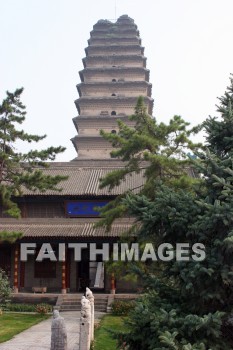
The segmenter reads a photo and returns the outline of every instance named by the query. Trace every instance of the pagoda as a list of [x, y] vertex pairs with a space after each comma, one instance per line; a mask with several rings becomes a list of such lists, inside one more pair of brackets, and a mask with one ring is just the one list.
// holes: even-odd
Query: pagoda
[[[77, 151], [77, 157], [71, 162], [51, 162], [48, 167], [41, 169], [44, 173], [52, 176], [61, 175], [67, 176], [66, 180], [62, 181], [60, 191], [35, 191], [24, 187], [23, 194], [14, 199], [21, 211], [21, 219], [17, 220], [6, 215], [0, 202], [0, 232], [20, 232], [23, 236], [14, 243], [0, 242], [0, 268], [6, 271], [16, 300], [22, 301], [22, 293], [45, 293], [40, 300], [51, 302], [51, 295], [46, 296], [46, 292], [54, 293], [52, 299], [61, 310], [75, 310], [76, 305], [80, 305], [81, 293], [88, 287], [95, 291], [110, 294], [110, 301], [115, 292], [131, 293], [138, 289], [138, 283], [134, 281], [127, 281], [121, 276], [116, 276], [105, 269], [105, 260], [99, 255], [95, 262], [90, 256], [90, 243], [96, 244], [98, 250], [106, 242], [110, 247], [110, 252], [113, 252], [113, 244], [118, 242], [132, 226], [133, 218], [123, 217], [115, 220], [110, 230], [96, 226], [100, 219], [100, 214], [95, 207], [102, 207], [127, 191], [138, 193], [145, 182], [145, 177], [139, 172], [127, 175], [121, 183], [112, 189], [99, 187], [99, 181], [112, 171], [124, 168], [124, 162], [110, 157], [111, 145], [100, 134], [100, 130], [116, 133], [118, 129], [117, 121], [121, 120], [133, 128], [134, 122], [127, 118], [133, 114], [139, 96], [143, 96], [148, 114], [152, 115], [153, 102], [149, 80], [149, 71], [146, 67], [146, 60], [137, 27], [128, 15], [123, 15], [114, 23], [107, 20], [100, 20], [94, 25], [86, 50], [86, 56], [83, 60], [84, 69], [80, 71], [81, 83], [77, 85], [79, 97], [75, 102], [79, 115], [73, 119], [77, 132], [72, 141]], [[36, 254], [29, 254], [27, 261], [20, 260], [21, 243], [36, 247], [35, 252], [39, 251], [44, 243], [51, 245], [51, 251], [58, 257], [60, 244], [64, 244], [64, 259], [60, 261], [46, 259], [40, 262], [36, 260]], [[87, 244], [87, 248], [83, 250], [81, 260], [76, 261], [74, 250], [69, 248], [69, 243]], [[71, 299], [60, 298], [60, 294], [74, 293]], [[106, 304], [103, 311], [107, 309], [109, 297], [105, 296]], [[36, 301], [34, 294], [31, 301]]]
[[117, 120], [121, 120], [129, 126], [134, 126], [133, 122], [128, 119], [128, 115], [133, 115], [138, 96], [144, 96], [145, 104], [147, 108], [147, 113], [151, 115], [153, 107], [153, 100], [151, 97], [151, 85], [149, 82], [149, 71], [146, 67], [146, 59], [137, 27], [132, 19], [126, 15], [122, 15], [114, 24], [108, 20], [99, 20], [94, 26], [88, 41], [88, 46], [85, 50], [86, 56], [83, 60], [84, 69], [79, 72], [81, 81], [77, 86], [79, 97], [75, 102], [79, 115], [73, 119], [78, 134], [72, 140], [79, 159], [110, 159], [111, 145], [100, 134], [101, 129], [115, 134], [118, 128]]

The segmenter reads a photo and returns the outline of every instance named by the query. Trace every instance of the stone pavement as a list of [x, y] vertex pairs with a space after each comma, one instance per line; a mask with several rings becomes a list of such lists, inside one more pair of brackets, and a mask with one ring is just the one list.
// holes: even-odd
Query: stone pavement
[[[51, 334], [51, 319], [48, 319], [20, 333], [7, 342], [0, 344], [0, 350], [46, 350], [50, 350]], [[64, 317], [67, 330], [68, 350], [79, 350], [79, 328], [80, 312], [74, 311], [69, 312], [61, 312], [60, 315]], [[101, 318], [105, 313], [95, 312], [95, 319]]]

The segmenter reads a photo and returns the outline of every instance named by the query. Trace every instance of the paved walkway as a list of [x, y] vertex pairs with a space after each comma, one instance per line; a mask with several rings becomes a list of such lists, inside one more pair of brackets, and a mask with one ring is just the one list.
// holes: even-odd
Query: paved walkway
[[[20, 333], [10, 340], [4, 343], [0, 344], [0, 350], [50, 350], [51, 334], [51, 319], [48, 319]], [[74, 312], [61, 312], [60, 315], [64, 317], [67, 330], [68, 346], [68, 350], [78, 350], [79, 338], [79, 326], [80, 312], [72, 311]], [[101, 318], [105, 314], [96, 312], [94, 317], [97, 319]]]

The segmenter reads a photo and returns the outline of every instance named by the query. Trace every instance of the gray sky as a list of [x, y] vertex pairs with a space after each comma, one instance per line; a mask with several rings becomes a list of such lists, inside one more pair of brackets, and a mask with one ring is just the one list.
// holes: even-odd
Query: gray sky
[[[78, 96], [75, 85], [80, 82], [78, 71], [82, 69], [82, 59], [85, 55], [84, 51], [93, 25], [100, 19], [115, 19], [115, 0], [83, 0], [0, 0], [0, 41], [1, 45], [0, 66], [0, 99], [4, 98], [6, 90], [12, 91], [19, 87], [24, 87], [23, 100], [28, 112], [24, 128], [29, 132], [39, 134], [47, 133], [47, 139], [39, 144], [42, 147], [62, 145], [68, 148], [57, 160], [68, 161], [75, 157], [76, 153], [70, 140], [76, 133], [72, 120], [77, 114], [74, 101]], [[154, 115], [159, 121], [167, 121], [176, 113], [194, 125], [204, 120], [209, 115], [215, 115], [217, 97], [222, 96], [229, 82], [230, 73], [233, 73], [233, 47], [232, 43], [233, 31], [233, 0], [116, 0], [116, 15], [128, 14], [138, 26], [147, 59], [147, 68], [151, 70], [150, 81], [153, 85]]]

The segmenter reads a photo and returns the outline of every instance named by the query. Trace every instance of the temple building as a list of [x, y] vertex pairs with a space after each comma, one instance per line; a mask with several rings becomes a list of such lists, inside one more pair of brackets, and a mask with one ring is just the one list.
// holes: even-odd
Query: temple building
[[[18, 220], [6, 217], [0, 207], [0, 231], [22, 232], [22, 238], [13, 244], [0, 244], [0, 268], [6, 270], [15, 292], [29, 292], [42, 290], [49, 292], [81, 292], [86, 285], [93, 289], [108, 293], [113, 288], [120, 292], [135, 291], [138, 286], [119, 278], [114, 278], [107, 270], [101, 256], [95, 261], [90, 260], [88, 249], [83, 250], [81, 262], [74, 261], [74, 249], [68, 249], [68, 243], [96, 243], [98, 247], [103, 243], [113, 244], [131, 227], [132, 219], [128, 218], [119, 219], [114, 222], [111, 231], [106, 232], [104, 228], [97, 228], [93, 225], [99, 220], [99, 213], [95, 210], [95, 206], [102, 206], [127, 190], [131, 189], [137, 192], [137, 188], [145, 181], [140, 174], [129, 176], [117, 187], [110, 191], [108, 188], [99, 189], [99, 179], [111, 171], [125, 166], [120, 160], [111, 158], [111, 145], [100, 136], [100, 130], [116, 133], [118, 128], [117, 120], [121, 120], [132, 128], [134, 123], [127, 118], [133, 113], [138, 97], [143, 95], [148, 114], [152, 115], [153, 103], [151, 96], [151, 85], [149, 81], [149, 71], [146, 67], [146, 59], [138, 29], [133, 19], [124, 14], [114, 23], [108, 20], [100, 20], [93, 26], [83, 60], [84, 69], [79, 72], [81, 81], [77, 86], [79, 97], [75, 102], [78, 114], [73, 120], [76, 130], [76, 134], [71, 140], [77, 152], [77, 157], [69, 162], [58, 163], [54, 162], [44, 172], [51, 175], [67, 175], [68, 179], [60, 183], [61, 191], [34, 192], [24, 189], [24, 196], [15, 199], [21, 210], [22, 218]], [[36, 255], [29, 254], [28, 261], [20, 261], [20, 243], [36, 243], [37, 253], [43, 243], [49, 243], [52, 247], [54, 253], [58, 255], [59, 243], [63, 243], [65, 248], [65, 261], [50, 261], [46, 259], [41, 262], [36, 261]]]

